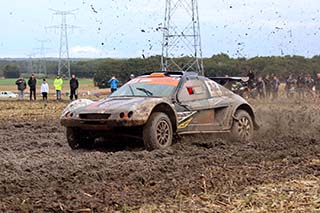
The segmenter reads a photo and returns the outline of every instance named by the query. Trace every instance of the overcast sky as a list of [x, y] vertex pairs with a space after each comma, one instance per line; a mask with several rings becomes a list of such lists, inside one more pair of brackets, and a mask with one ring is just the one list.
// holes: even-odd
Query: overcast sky
[[[49, 29], [45, 30], [45, 26], [59, 25], [61, 21], [60, 17], [54, 15], [49, 9], [66, 10], [78, 9], [73, 16], [68, 16], [68, 23], [81, 27], [69, 32], [69, 45], [71, 57], [99, 58], [104, 57], [120, 58], [141, 57], [143, 51], [146, 56], [161, 54], [162, 33], [154, 30], [164, 19], [165, 0], [26, 0], [1, 0], [0, 13], [0, 23], [2, 27], [0, 35], [0, 57], [26, 57], [30, 55], [39, 56], [40, 40], [48, 40], [46, 55], [52, 57], [58, 57], [59, 49], [59, 30]], [[198, 0], [200, 15], [203, 55], [210, 58], [213, 54], [226, 53], [233, 57], [247, 57], [277, 55], [301, 55], [309, 57], [320, 54], [320, 0]]]

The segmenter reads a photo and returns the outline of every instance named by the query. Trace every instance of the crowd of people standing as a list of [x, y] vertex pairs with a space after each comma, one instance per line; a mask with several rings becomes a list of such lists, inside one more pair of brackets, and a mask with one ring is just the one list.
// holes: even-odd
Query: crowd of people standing
[[295, 79], [293, 75], [289, 75], [288, 77], [280, 79], [277, 75], [273, 75], [259, 76], [256, 79], [252, 72], [249, 72], [247, 76], [252, 83], [250, 83], [251, 89], [255, 89], [257, 92], [257, 96], [261, 99], [266, 99], [266, 100], [270, 99], [274, 100], [278, 99], [279, 95], [281, 82], [283, 82], [285, 86], [284, 87], [285, 96], [290, 99], [295, 97], [301, 100], [307, 97], [311, 97], [311, 98], [315, 99], [319, 96], [320, 92], [320, 74], [317, 74], [316, 79], [313, 79], [310, 74], [304, 75], [300, 75]]
[[280, 83], [278, 76], [272, 75], [273, 76], [267, 75], [264, 78], [261, 76], [258, 77], [256, 85], [257, 93], [260, 99], [278, 99], [279, 95]]
[[[26, 83], [25, 79], [21, 75], [19, 79], [14, 83], [17, 85], [19, 100], [23, 100], [25, 96], [25, 92], [27, 88], [28, 85], [29, 89], [29, 97], [30, 101], [34, 101], [37, 99], [37, 80], [35, 74], [32, 74]], [[70, 100], [77, 100], [78, 98], [78, 94], [79, 82], [75, 75], [72, 75], [72, 76], [69, 82], [69, 87], [70, 91], [69, 96]], [[57, 100], [62, 100], [62, 96], [63, 80], [61, 76], [57, 75], [53, 82], [53, 86], [55, 90], [56, 101]], [[47, 83], [47, 79], [43, 78], [40, 88], [40, 93], [42, 97], [43, 100], [47, 102], [48, 98], [49, 90], [49, 84]]]

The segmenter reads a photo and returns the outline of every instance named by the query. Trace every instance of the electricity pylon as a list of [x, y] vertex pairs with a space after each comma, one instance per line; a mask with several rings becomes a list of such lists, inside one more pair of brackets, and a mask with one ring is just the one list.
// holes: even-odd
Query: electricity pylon
[[161, 66], [163, 71], [193, 71], [203, 75], [204, 71], [202, 55], [200, 27], [199, 16], [198, 1], [196, 0], [166, 0], [165, 15], [163, 30], [162, 56], [161, 61]]
[[46, 50], [49, 50], [45, 47], [45, 43], [49, 42], [49, 40], [38, 40], [39, 43], [40, 41], [40, 48], [36, 49], [39, 51], [39, 57], [40, 55], [39, 59], [38, 74], [42, 74], [46, 76], [47, 76], [47, 72], [46, 59]]
[[70, 78], [71, 76], [70, 59], [69, 55], [68, 34], [68, 29], [74, 29], [79, 27], [77, 27], [72, 25], [68, 25], [67, 22], [67, 16], [70, 15], [74, 15], [76, 14], [72, 13], [78, 9], [74, 10], [63, 11], [50, 9], [54, 12], [53, 15], [57, 15], [61, 16], [61, 24], [59, 25], [45, 27], [47, 28], [60, 29], [60, 43], [59, 56], [58, 75], [65, 76]]
[[29, 73], [33, 73], [34, 69], [34, 62], [33, 64], [34, 61], [33, 56], [34, 58], [35, 54], [27, 54], [28, 58], [28, 71]]

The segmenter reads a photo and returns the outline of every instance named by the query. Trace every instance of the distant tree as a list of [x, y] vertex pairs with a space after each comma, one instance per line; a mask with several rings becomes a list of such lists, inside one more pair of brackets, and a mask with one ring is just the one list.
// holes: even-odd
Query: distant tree
[[7, 64], [4, 68], [3, 72], [3, 76], [6, 78], [18, 78], [20, 75], [20, 68], [15, 64]]
[[[274, 56], [264, 57], [242, 58], [232, 58], [227, 54], [221, 53], [208, 58], [204, 58], [205, 75], [210, 76], [223, 76], [227, 75], [232, 76], [245, 76], [248, 70], [253, 70], [257, 75], [275, 74], [283, 78], [291, 74], [292, 74], [296, 77], [300, 75], [311, 74], [314, 78], [316, 74], [320, 72], [320, 55], [310, 58], [306, 58], [302, 56]], [[118, 78], [121, 83], [126, 83], [131, 73], [136, 76], [153, 71], [159, 71], [161, 58], [160, 56], [152, 56], [150, 57], [143, 58], [115, 59], [107, 58], [103, 59], [87, 60], [73, 60], [71, 63], [71, 72], [81, 78], [94, 78], [96, 83], [107, 80], [114, 75]], [[8, 77], [17, 78], [22, 71], [28, 75], [31, 73], [27, 73], [29, 64], [27, 59], [23, 60], [0, 60], [0, 70], [4, 71], [3, 75], [8, 78]], [[47, 59], [47, 71], [50, 77], [56, 76], [58, 63], [57, 59]], [[185, 64], [191, 59], [187, 57], [182, 57], [176, 60], [179, 65]]]
[[100, 88], [107, 88], [108, 86], [108, 80], [113, 76], [111, 75], [115, 75], [115, 74], [111, 65], [107, 65], [101, 64], [96, 67], [95, 66], [94, 80], [94, 84]]

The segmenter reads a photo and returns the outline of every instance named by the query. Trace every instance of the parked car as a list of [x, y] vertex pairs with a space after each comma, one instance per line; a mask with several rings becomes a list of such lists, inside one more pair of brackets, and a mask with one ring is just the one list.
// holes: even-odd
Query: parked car
[[108, 97], [96, 102], [88, 100], [79, 100], [71, 103], [63, 112], [61, 116], [61, 124], [66, 127], [66, 134], [69, 145], [72, 149], [85, 148], [93, 142], [96, 138], [105, 137], [127, 137], [140, 138], [144, 143], [145, 147], [149, 150], [166, 148], [172, 144], [175, 135], [215, 133], [228, 133], [233, 139], [246, 141], [252, 138], [254, 130], [258, 128], [253, 109], [247, 101], [210, 79], [191, 72], [157, 72], [138, 77], [130, 81]]
[[19, 96], [11, 91], [0, 91], [0, 98], [16, 98]]

